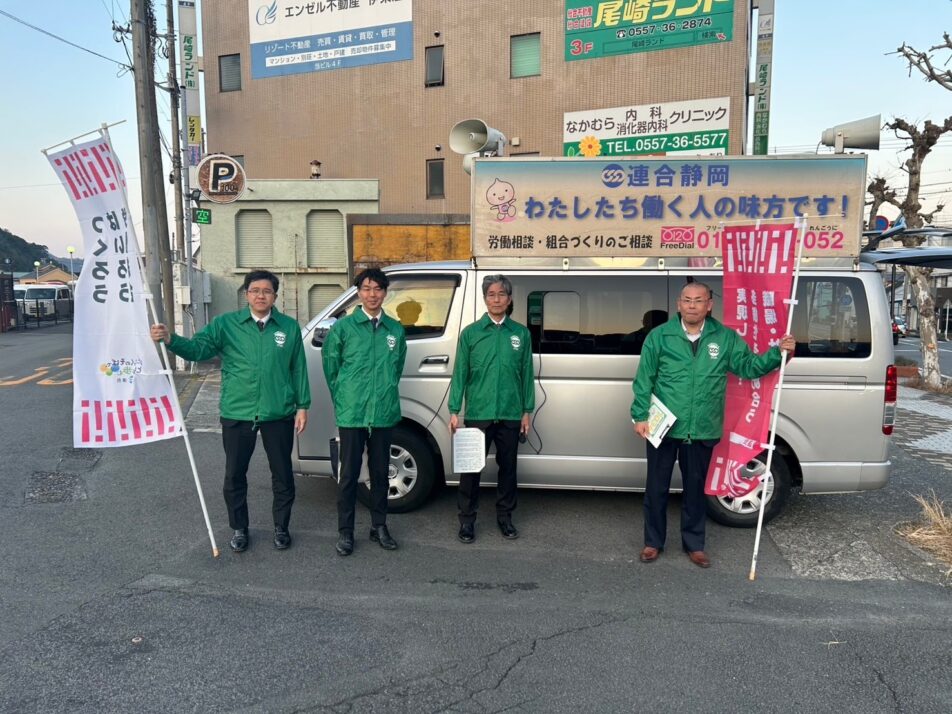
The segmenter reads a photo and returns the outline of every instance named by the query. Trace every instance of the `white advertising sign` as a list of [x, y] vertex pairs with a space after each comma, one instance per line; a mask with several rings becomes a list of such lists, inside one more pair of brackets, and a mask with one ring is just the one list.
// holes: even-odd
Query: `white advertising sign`
[[300, 0], [248, 0], [252, 79], [257, 79], [301, 73], [330, 70], [413, 59], [412, 0], [323, 0], [316, 2]]
[[729, 145], [730, 97], [618, 107], [565, 113], [563, 124], [563, 155], [592, 158], [618, 156], [690, 154], [699, 155], [725, 155]]

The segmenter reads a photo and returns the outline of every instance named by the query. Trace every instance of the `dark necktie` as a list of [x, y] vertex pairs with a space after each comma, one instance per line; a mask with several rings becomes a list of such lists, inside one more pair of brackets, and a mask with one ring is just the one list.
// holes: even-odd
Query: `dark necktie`
[[372, 327], [375, 331], [378, 325], [378, 318], [376, 317], [372, 317], [374, 318], [371, 318]]
[[262, 320], [258, 320], [257, 323], [258, 328], [260, 332], [263, 332], [265, 328], [265, 322]]

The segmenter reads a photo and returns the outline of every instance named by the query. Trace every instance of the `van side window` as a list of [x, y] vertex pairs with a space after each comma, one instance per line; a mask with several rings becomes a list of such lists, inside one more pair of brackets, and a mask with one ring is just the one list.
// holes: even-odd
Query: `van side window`
[[453, 299], [460, 281], [458, 275], [392, 276], [383, 306], [387, 314], [399, 320], [405, 330], [407, 340], [439, 337], [444, 333]]
[[793, 333], [797, 343], [795, 355], [801, 357], [844, 358], [865, 358], [870, 356], [872, 343], [869, 307], [862, 281], [852, 277], [813, 277], [801, 275], [797, 292], [798, 305], [794, 306]]
[[[516, 276], [512, 278], [514, 285], [514, 299], [521, 300], [525, 296], [526, 323], [532, 338], [533, 351], [542, 354], [639, 355], [647, 332], [668, 320], [667, 279], [662, 276], [559, 276]], [[521, 311], [517, 308], [516, 320]]]
[[[445, 329], [453, 299], [460, 282], [459, 275], [390, 275], [390, 284], [383, 305], [385, 312], [390, 316], [399, 320], [404, 327], [408, 340], [442, 336]], [[339, 319], [353, 312], [360, 304], [356, 293], [328, 317]]]

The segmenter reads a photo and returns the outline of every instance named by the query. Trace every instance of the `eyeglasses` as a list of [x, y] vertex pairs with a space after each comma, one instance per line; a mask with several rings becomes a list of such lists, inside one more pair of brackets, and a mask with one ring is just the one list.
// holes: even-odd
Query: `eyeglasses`
[[261, 295], [267, 297], [269, 297], [275, 294], [274, 290], [268, 289], [252, 288], [247, 290], [247, 294], [256, 296]]
[[509, 294], [506, 292], [488, 292], [485, 297], [488, 300], [493, 299], [497, 299], [501, 298], [504, 299], [509, 297]]
[[680, 303], [690, 306], [698, 306], [703, 305], [709, 302], [710, 298], [696, 298], [692, 299], [680, 298]]

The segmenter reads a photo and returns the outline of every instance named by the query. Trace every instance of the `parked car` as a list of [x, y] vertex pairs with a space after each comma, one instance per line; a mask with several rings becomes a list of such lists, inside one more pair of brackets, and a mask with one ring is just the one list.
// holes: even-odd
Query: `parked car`
[[893, 326], [894, 332], [898, 333], [899, 337], [907, 337], [907, 327], [904, 318], [897, 316], [893, 318]]
[[[513, 282], [513, 318], [529, 327], [536, 375], [536, 409], [528, 442], [519, 446], [519, 487], [643, 492], [646, 479], [645, 441], [633, 437], [630, 418], [631, 384], [639, 364], [640, 342], [627, 338], [650, 310], [674, 314], [678, 293], [690, 277], [710, 284], [715, 293], [714, 317], [721, 318], [722, 274], [718, 270], [680, 266], [670, 259], [661, 268], [616, 269], [509, 266], [476, 267], [471, 261], [395, 266], [386, 270], [391, 283], [383, 308], [398, 316], [400, 304], [411, 301], [419, 305], [419, 316], [406, 328], [408, 351], [401, 386], [402, 422], [394, 429], [391, 453], [389, 507], [395, 513], [420, 507], [439, 483], [459, 483], [452, 469], [447, 400], [459, 333], [485, 312], [480, 287], [483, 276], [502, 272]], [[793, 487], [807, 494], [856, 492], [883, 487], [890, 475], [889, 444], [895, 412], [896, 381], [885, 294], [878, 273], [867, 265], [859, 268], [812, 269], [801, 272], [793, 321], [797, 350], [786, 371], [771, 482], [743, 498], [709, 498], [709, 515], [723, 524], [748, 527], [756, 524], [760, 499], [767, 497], [766, 519], [780, 513]], [[303, 330], [312, 394], [310, 427], [298, 438], [294, 454], [295, 471], [331, 477], [329, 442], [336, 434], [332, 401], [322, 370], [321, 347], [332, 324], [360, 304], [353, 287], [313, 318]], [[746, 466], [751, 475], [765, 472], [766, 451]], [[482, 481], [485, 486], [495, 483], [495, 465], [490, 457]], [[365, 503], [370, 495], [362, 484], [358, 492]], [[671, 490], [680, 490], [680, 476], [676, 474]]]

